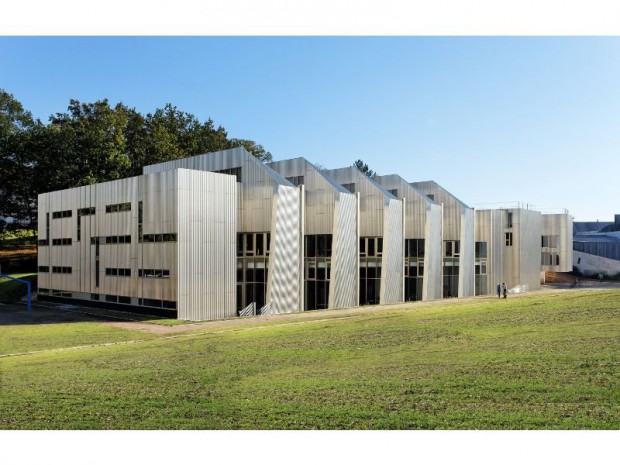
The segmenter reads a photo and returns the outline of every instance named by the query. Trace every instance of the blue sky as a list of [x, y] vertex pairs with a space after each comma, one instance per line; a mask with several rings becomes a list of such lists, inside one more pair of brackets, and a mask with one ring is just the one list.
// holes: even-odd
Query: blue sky
[[397, 173], [410, 181], [435, 180], [470, 206], [482, 208], [480, 204], [517, 201], [534, 205], [538, 209], [567, 208], [578, 221], [593, 220], [610, 221], [620, 210], [620, 37], [611, 37], [201, 37], [0, 37], [0, 87], [13, 94], [32, 113], [46, 122], [50, 114], [65, 111], [71, 98], [86, 102], [107, 98], [113, 103], [121, 102], [146, 114], [169, 102], [203, 120], [210, 117], [233, 137], [252, 139], [265, 146], [277, 160], [300, 156], [330, 168], [345, 166], [360, 158], [381, 174]]

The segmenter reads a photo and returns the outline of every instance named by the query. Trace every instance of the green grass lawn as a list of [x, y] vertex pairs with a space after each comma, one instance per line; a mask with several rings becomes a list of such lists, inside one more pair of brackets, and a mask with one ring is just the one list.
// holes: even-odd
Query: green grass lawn
[[89, 342], [142, 340], [142, 342], [57, 351], [0, 358], [0, 429], [457, 429], [620, 429], [620, 291], [541, 293], [519, 298], [445, 302], [440, 305], [378, 311], [316, 320], [266, 324], [261, 327], [233, 327], [165, 338], [111, 328], [100, 323], [66, 323], [40, 328], [29, 326], [0, 328], [0, 347], [6, 354], [16, 342], [21, 352], [31, 347], [69, 347]]

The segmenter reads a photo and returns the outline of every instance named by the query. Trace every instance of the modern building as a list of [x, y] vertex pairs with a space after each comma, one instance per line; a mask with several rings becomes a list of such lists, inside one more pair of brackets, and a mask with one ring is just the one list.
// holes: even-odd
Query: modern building
[[597, 276], [601, 274], [606, 277], [620, 275], [620, 215], [615, 215], [614, 222], [573, 222], [573, 266], [581, 273], [586, 276]]
[[[303, 300], [301, 296], [303, 285], [303, 270], [301, 257], [302, 243], [302, 189], [293, 185], [282, 176], [258, 160], [242, 147], [146, 166], [142, 170], [146, 174], [181, 168], [234, 175], [237, 182], [237, 210], [236, 309], [240, 312], [249, 307], [252, 313], [285, 313], [303, 310]], [[204, 217], [204, 221], [210, 221], [209, 217]]]
[[573, 262], [572, 219], [568, 214], [548, 215], [522, 207], [475, 211], [433, 181], [409, 183], [398, 175], [378, 176], [373, 180], [353, 167], [322, 171], [303, 158], [263, 164], [242, 147], [146, 166], [140, 176], [39, 195], [39, 298], [84, 303], [94, 306], [119, 307], [193, 321], [252, 315], [489, 294], [494, 294], [496, 284], [503, 281], [510, 287], [537, 288], [546, 271], [571, 271]]
[[273, 162], [268, 165], [294, 185], [303, 186], [302, 219], [302, 227], [304, 244], [302, 257], [304, 273], [303, 301], [305, 310], [341, 308], [356, 306], [358, 301], [358, 264], [357, 249], [359, 239], [357, 197], [339, 184], [327, 174], [303, 158]]
[[442, 218], [443, 244], [442, 258], [443, 274], [443, 298], [473, 296], [475, 292], [475, 270], [474, 265], [475, 249], [475, 222], [474, 209], [469, 207], [434, 181], [412, 182], [412, 186], [425, 195], [431, 200], [443, 208]]
[[402, 302], [404, 298], [404, 267], [403, 202], [354, 167], [348, 167], [332, 170], [327, 170], [327, 174], [332, 177], [347, 190], [358, 195], [359, 221], [359, 305], [366, 305]]
[[84, 301], [93, 306], [132, 306], [148, 313], [190, 320], [205, 320], [235, 316], [235, 246], [237, 223], [237, 195], [234, 176], [181, 169], [175, 169], [140, 176], [42, 194], [38, 198], [38, 292], [40, 300], [57, 300]]
[[404, 255], [404, 301], [438, 299], [442, 298], [442, 207], [411, 185], [399, 175], [394, 175], [378, 176], [372, 178], [395, 197], [404, 200], [404, 236], [405, 240]]

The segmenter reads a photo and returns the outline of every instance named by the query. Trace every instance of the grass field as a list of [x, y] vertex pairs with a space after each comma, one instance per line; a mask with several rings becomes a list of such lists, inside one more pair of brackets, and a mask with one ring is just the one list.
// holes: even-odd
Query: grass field
[[[478, 299], [400, 310], [386, 310], [348, 315], [336, 313], [317, 319], [269, 323], [163, 336], [111, 327], [101, 322], [0, 326], [0, 350], [2, 354], [48, 349], [69, 349], [0, 357], [0, 429], [620, 429], [620, 291], [538, 293], [514, 299]], [[73, 349], [69, 347], [105, 342], [117, 344]]]

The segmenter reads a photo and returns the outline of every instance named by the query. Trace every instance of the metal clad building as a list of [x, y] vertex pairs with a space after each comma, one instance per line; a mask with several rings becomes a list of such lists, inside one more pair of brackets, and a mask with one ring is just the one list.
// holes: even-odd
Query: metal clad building
[[541, 240], [542, 251], [541, 259], [542, 271], [569, 272], [573, 270], [573, 218], [567, 213], [562, 214], [542, 214], [542, 242]]
[[[148, 313], [176, 315], [183, 319], [211, 319], [235, 316], [234, 261], [236, 218], [236, 191], [234, 177], [183, 170], [166, 171], [39, 195], [39, 294], [43, 299], [66, 298], [86, 300], [93, 304], [104, 303], [140, 306]], [[209, 217], [210, 222], [200, 221], [201, 217]]]
[[413, 187], [417, 189], [436, 203], [443, 206], [443, 297], [462, 297], [474, 295], [475, 287], [475, 273], [474, 264], [475, 248], [474, 210], [469, 207], [433, 181], [410, 183]]
[[358, 237], [357, 224], [357, 198], [330, 177], [303, 158], [296, 159], [273, 162], [268, 165], [293, 184], [303, 186], [304, 190], [304, 245], [303, 249], [304, 275], [304, 309], [339, 308], [357, 306], [357, 287], [358, 283], [357, 256]]
[[242, 147], [147, 166], [143, 168], [144, 173], [148, 173], [179, 168], [234, 174], [237, 178], [238, 193], [237, 280], [237, 311], [255, 303], [258, 313], [287, 313], [302, 310], [300, 282], [302, 278], [301, 247], [301, 197], [300, 190], [276, 172], [258, 160]]
[[442, 211], [441, 206], [436, 204], [398, 175], [375, 176], [374, 180], [396, 197], [404, 199], [405, 215], [404, 235], [405, 239], [405, 292], [404, 297], [405, 301], [435, 299], [440, 299], [442, 292], [442, 264], [441, 260], [442, 240]]
[[350, 192], [358, 194], [359, 222], [359, 305], [399, 302], [403, 302], [404, 266], [403, 210], [402, 202], [355, 168], [347, 167], [334, 170], [328, 170], [327, 174], [332, 177]]

